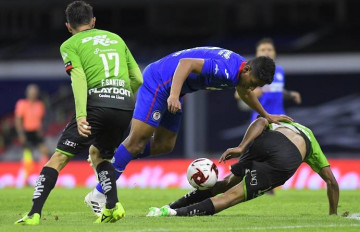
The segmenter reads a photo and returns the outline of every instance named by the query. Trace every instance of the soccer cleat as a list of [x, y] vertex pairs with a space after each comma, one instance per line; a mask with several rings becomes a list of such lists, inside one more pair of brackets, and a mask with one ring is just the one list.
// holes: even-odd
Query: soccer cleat
[[148, 214], [145, 216], [150, 217], [156, 217], [161, 213], [160, 208], [154, 207], [150, 207], [149, 210]]
[[40, 223], [40, 214], [36, 213], [32, 214], [34, 215], [28, 216], [27, 214], [22, 218], [14, 223], [16, 225], [39, 225]]
[[113, 223], [121, 219], [121, 218], [125, 216], [125, 211], [123, 207], [120, 202], [118, 202], [113, 209], [109, 209], [105, 208], [104, 209], [100, 216], [94, 223], [100, 224], [101, 223]]
[[84, 201], [87, 206], [90, 207], [94, 214], [99, 217], [101, 214], [102, 209], [105, 208], [106, 199], [104, 194], [100, 193], [95, 187], [93, 190], [86, 195]]
[[176, 216], [176, 214], [177, 214], [175, 210], [170, 208], [167, 206], [161, 208], [153, 207], [149, 208], [149, 214], [148, 212], [147, 217], [163, 217], [172, 216]]

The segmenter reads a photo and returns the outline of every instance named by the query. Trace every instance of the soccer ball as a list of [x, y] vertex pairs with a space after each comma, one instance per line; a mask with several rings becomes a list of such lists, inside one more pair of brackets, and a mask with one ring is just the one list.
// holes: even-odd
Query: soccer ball
[[204, 158], [200, 158], [195, 160], [188, 166], [187, 173], [187, 178], [190, 185], [199, 190], [204, 190], [208, 189], [212, 187], [216, 184], [218, 177], [218, 171], [217, 167], [211, 160]]

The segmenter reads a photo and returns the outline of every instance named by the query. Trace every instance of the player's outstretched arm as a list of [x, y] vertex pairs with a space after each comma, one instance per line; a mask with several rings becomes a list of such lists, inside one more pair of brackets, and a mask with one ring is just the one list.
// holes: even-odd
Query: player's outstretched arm
[[263, 132], [268, 125], [268, 121], [264, 118], [258, 118], [252, 123], [251, 123], [246, 132], [241, 143], [240, 143], [238, 147], [232, 148], [227, 149], [222, 155], [219, 160], [219, 164], [220, 163], [227, 160], [238, 157], [244, 152], [247, 146]]
[[263, 117], [268, 120], [269, 123], [274, 123], [279, 124], [280, 121], [292, 121], [294, 120], [290, 117], [285, 115], [274, 115], [267, 113], [260, 103], [257, 97], [254, 92], [249, 89], [237, 86], [236, 89], [241, 99], [250, 107], [257, 112]]
[[180, 60], [174, 74], [171, 87], [170, 95], [167, 101], [168, 103], [168, 109], [171, 113], [175, 113], [180, 110], [181, 110], [181, 104], [179, 100], [180, 93], [183, 86], [183, 84], [189, 75], [189, 74], [193, 72], [194, 73], [200, 74], [203, 66], [204, 64], [204, 59], [185, 58]]
[[325, 167], [320, 170], [319, 174], [324, 181], [326, 182], [327, 186], [327, 194], [329, 202], [329, 215], [337, 215], [337, 210], [339, 198], [339, 187], [337, 181], [332, 172], [329, 166], [327, 167]]

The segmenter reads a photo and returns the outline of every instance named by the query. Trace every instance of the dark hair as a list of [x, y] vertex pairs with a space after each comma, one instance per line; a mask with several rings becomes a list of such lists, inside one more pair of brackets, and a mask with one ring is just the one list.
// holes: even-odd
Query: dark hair
[[256, 43], [256, 48], [257, 50], [259, 46], [263, 44], [271, 44], [274, 48], [275, 46], [273, 40], [270, 38], [264, 38], [260, 40]]
[[81, 25], [85, 25], [90, 23], [91, 19], [94, 17], [93, 14], [93, 9], [91, 5], [83, 1], [74, 1], [68, 5], [65, 11], [66, 19], [69, 24], [73, 27], [76, 28]]
[[275, 65], [274, 61], [270, 58], [265, 56], [260, 56], [248, 61], [247, 63], [251, 68], [251, 74], [260, 80], [265, 82], [267, 84], [271, 84], [273, 80], [275, 71]]

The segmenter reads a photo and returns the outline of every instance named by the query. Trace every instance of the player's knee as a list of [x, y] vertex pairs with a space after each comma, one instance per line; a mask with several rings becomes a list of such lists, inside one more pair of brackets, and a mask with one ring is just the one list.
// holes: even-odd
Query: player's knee
[[175, 144], [176, 140], [171, 138], [167, 139], [161, 138], [155, 138], [154, 143], [154, 148], [155, 146], [157, 151], [158, 149], [158, 153], [162, 154], [167, 153], [169, 153], [173, 151]]
[[124, 143], [125, 146], [130, 153], [136, 155], [142, 153], [144, 150], [148, 141], [144, 138], [140, 139], [131, 139], [126, 142], [128, 143]]
[[328, 187], [337, 187], [338, 189], [338, 184], [335, 178], [330, 178], [326, 180], [326, 183]]
[[147, 141], [143, 140], [138, 141], [140, 142], [132, 142], [125, 144], [124, 144], [128, 151], [132, 154], [137, 155], [143, 152], [145, 148]]
[[172, 152], [174, 148], [174, 144], [170, 143], [162, 143], [161, 148], [162, 146], [162, 153], [168, 153]]

